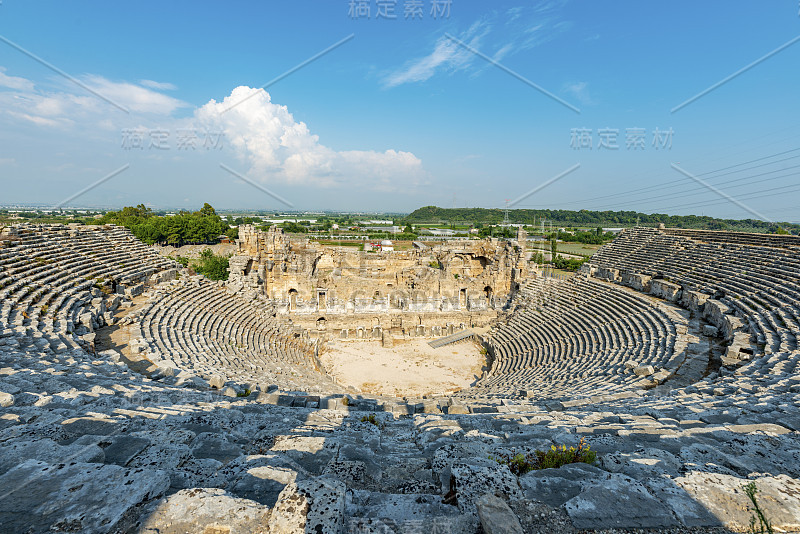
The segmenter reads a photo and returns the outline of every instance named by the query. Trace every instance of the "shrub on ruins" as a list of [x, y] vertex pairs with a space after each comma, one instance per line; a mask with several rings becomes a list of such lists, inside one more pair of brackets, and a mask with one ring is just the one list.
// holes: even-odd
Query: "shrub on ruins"
[[373, 413], [368, 415], [362, 416], [361, 421], [362, 422], [366, 422], [371, 424], [379, 428], [380, 424]]
[[564, 444], [559, 447], [553, 445], [549, 451], [536, 450], [529, 454], [499, 454], [495, 457], [489, 457], [503, 465], [508, 465], [512, 473], [519, 476], [531, 471], [552, 468], [558, 468], [568, 464], [577, 463], [595, 464], [597, 457], [596, 452], [591, 450], [589, 446], [582, 437], [577, 447], [572, 446], [568, 448]]
[[172, 257], [174, 256], [167, 256], [171, 259], [175, 261], [181, 265], [185, 268], [189, 265], [189, 259], [188, 257], [180, 256]]
[[204, 248], [201, 252], [198, 260], [193, 263], [194, 270], [199, 274], [201, 274], [212, 280], [228, 280], [229, 256], [215, 255], [210, 248]]
[[568, 271], [576, 271], [588, 260], [584, 258], [580, 259], [568, 259], [561, 256], [556, 256], [555, 260], [552, 263], [555, 268]]

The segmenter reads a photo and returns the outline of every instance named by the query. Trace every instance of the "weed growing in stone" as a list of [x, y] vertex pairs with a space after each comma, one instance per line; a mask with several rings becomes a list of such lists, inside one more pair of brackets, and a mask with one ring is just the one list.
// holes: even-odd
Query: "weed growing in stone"
[[749, 532], [755, 534], [773, 534], [774, 530], [769, 521], [759, 506], [756, 496], [758, 491], [754, 482], [751, 482], [744, 486], [744, 490], [753, 505], [753, 514], [750, 519], [750, 527]]
[[536, 450], [531, 454], [499, 454], [495, 457], [489, 457], [503, 465], [508, 465], [512, 473], [519, 476], [533, 470], [552, 468], [558, 468], [568, 464], [577, 463], [595, 464], [598, 455], [589, 446], [582, 437], [577, 447], [553, 446], [547, 451]]
[[366, 415], [361, 418], [361, 422], [367, 422], [374, 425], [379, 427], [380, 425], [376, 418], [374, 414], [369, 414], [371, 415]]

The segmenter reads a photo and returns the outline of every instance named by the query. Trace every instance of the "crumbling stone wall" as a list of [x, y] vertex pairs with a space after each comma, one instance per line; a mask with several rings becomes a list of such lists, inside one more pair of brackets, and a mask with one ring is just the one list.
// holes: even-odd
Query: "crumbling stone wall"
[[515, 240], [486, 239], [478, 241], [459, 241], [422, 250], [402, 251], [365, 252], [343, 247], [325, 247], [307, 240], [293, 240], [280, 229], [274, 226], [264, 233], [249, 225], [239, 226], [238, 252], [230, 260], [228, 290], [251, 299], [272, 300], [278, 313], [299, 317], [306, 315], [344, 316], [393, 314], [489, 313], [504, 306], [527, 274], [525, 244], [527, 235], [521, 229]]

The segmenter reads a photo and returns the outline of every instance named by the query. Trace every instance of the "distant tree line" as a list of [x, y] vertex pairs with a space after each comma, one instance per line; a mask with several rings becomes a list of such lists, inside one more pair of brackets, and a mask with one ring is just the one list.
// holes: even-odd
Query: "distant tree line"
[[[515, 209], [509, 211], [510, 222], [531, 225], [540, 223], [543, 219], [557, 226], [626, 227], [637, 225], [655, 226], [662, 222], [666, 227], [777, 233], [783, 231], [797, 235], [800, 231], [800, 224], [788, 223], [775, 223], [752, 219], [735, 220], [731, 219], [720, 219], [707, 216], [687, 215], [649, 214], [632, 211], [615, 211], [528, 209]], [[504, 221], [504, 209], [470, 208], [442, 208], [434, 206], [426, 206], [416, 210], [401, 220], [401, 224], [417, 224], [432, 223], [449, 225], [464, 222], [476, 225], [499, 224]]]
[[115, 224], [129, 228], [136, 237], [147, 244], [162, 244], [177, 246], [188, 244], [216, 243], [222, 234], [234, 240], [238, 235], [238, 228], [232, 228], [219, 216], [211, 205], [205, 203], [203, 207], [198, 211], [193, 212], [183, 211], [171, 216], [158, 216], [149, 208], [141, 204], [135, 207], [126, 207], [121, 210], [107, 212], [101, 219], [92, 220], [91, 224]]
[[578, 242], [584, 244], [603, 244], [612, 240], [616, 237], [613, 232], [603, 232], [599, 226], [595, 231], [577, 231], [573, 233], [565, 232], [556, 232], [550, 237], [556, 237], [558, 240], [570, 242]]

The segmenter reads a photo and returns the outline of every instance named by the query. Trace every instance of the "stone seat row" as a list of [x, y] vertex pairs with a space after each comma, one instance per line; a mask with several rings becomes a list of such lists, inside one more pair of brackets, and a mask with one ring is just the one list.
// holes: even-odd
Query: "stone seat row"
[[255, 383], [282, 381], [282, 387], [293, 380], [296, 386], [334, 388], [333, 384], [317, 370], [311, 347], [304, 341], [288, 335], [286, 326], [277, 319], [269, 308], [258, 308], [214, 284], [196, 278], [192, 280], [170, 282], [137, 317], [150, 358], [156, 361], [164, 360], [177, 368], [199, 373], [224, 375], [227, 379]]
[[[43, 339], [48, 340], [52, 349], [61, 351], [78, 346], [79, 341], [77, 332], [84, 333], [91, 332], [93, 324], [102, 321], [99, 301], [113, 300], [112, 291], [117, 282], [132, 280], [144, 280], [151, 274], [176, 265], [173, 261], [153, 255], [152, 251], [141, 255], [141, 249], [147, 249], [126, 230], [114, 227], [82, 228], [71, 228], [61, 225], [26, 225], [12, 228], [14, 240], [0, 249], [0, 326], [17, 328], [22, 335], [29, 331], [42, 333]], [[90, 317], [81, 319], [89, 311]]]
[[677, 329], [674, 321], [682, 318], [667, 313], [649, 301], [635, 294], [585, 276], [577, 276], [569, 280], [535, 280], [523, 287], [520, 293], [524, 309], [517, 311], [505, 325], [492, 333], [493, 365], [489, 374], [469, 391], [491, 396], [517, 395], [520, 389], [537, 391], [542, 395], [554, 395], [561, 391], [575, 394], [600, 388], [606, 391], [621, 391], [643, 381], [632, 373], [628, 362], [664, 368], [672, 358], [677, 338]]

